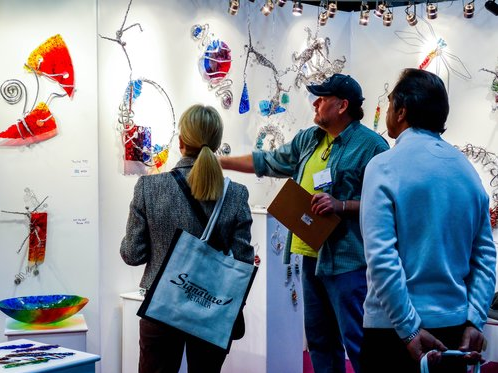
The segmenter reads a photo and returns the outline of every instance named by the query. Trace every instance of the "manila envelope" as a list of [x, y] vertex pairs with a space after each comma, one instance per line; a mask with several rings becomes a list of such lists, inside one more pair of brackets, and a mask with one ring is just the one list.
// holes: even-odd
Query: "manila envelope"
[[342, 219], [336, 214], [321, 215], [317, 215], [311, 212], [311, 203], [312, 195], [299, 185], [293, 179], [288, 179], [268, 208], [268, 212], [293, 233], [315, 250], [318, 251], [324, 242], [337, 226]]

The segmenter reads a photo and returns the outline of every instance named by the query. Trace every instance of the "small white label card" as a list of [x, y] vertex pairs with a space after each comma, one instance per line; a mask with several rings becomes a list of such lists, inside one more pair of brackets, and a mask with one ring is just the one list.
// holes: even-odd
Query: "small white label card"
[[314, 174], [313, 175], [314, 189], [317, 190], [321, 189], [326, 186], [332, 184], [332, 182], [330, 168], [327, 168], [323, 170]]
[[91, 176], [90, 169], [91, 171], [89, 160], [83, 159], [75, 159], [71, 160], [71, 176], [74, 177], [87, 177]]

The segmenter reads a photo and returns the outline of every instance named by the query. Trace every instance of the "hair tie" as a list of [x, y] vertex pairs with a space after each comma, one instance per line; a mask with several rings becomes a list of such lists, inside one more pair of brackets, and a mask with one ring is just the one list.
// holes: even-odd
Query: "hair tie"
[[207, 144], [202, 144], [200, 149], [202, 150], [205, 146], [206, 147], [210, 148], [211, 147]]

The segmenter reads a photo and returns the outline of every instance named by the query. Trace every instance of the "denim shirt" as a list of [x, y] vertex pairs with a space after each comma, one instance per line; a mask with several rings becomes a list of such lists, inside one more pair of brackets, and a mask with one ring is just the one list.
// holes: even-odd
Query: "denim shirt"
[[[330, 194], [338, 200], [360, 200], [362, 186], [365, 167], [372, 157], [388, 149], [388, 144], [381, 136], [363, 125], [358, 121], [354, 121], [335, 138], [327, 164], [331, 173], [332, 185], [325, 187], [322, 191]], [[300, 184], [305, 165], [326, 133], [318, 125], [299, 131], [291, 141], [272, 151], [254, 151], [252, 155], [256, 175], [282, 178], [291, 177]], [[341, 222], [323, 245], [319, 253], [316, 274], [328, 276], [349, 272], [366, 267], [358, 218], [343, 218]], [[290, 245], [291, 236], [289, 232], [287, 239], [284, 260], [285, 265], [290, 262]]]

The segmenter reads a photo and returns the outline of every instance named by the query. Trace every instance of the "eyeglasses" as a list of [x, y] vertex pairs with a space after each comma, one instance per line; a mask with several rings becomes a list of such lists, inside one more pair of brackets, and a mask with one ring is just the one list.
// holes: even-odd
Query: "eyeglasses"
[[321, 155], [321, 159], [324, 161], [326, 161], [329, 156], [331, 152], [331, 148], [334, 141], [332, 139], [329, 143], [329, 139], [327, 134], [326, 133], [327, 148], [323, 151]]

